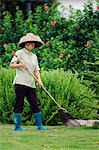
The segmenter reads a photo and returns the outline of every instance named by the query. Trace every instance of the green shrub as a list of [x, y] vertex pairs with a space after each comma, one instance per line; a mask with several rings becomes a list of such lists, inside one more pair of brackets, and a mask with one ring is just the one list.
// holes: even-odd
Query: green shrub
[[14, 92], [12, 84], [13, 80], [12, 82], [14, 76], [14, 72], [8, 69], [2, 68], [0, 68], [0, 112], [1, 118], [3, 121], [4, 122], [10, 122], [11, 124], [12, 120], [13, 109], [14, 103]]
[[[61, 70], [57, 69], [57, 70], [50, 71], [46, 71], [42, 70], [41, 73], [42, 81], [43, 81], [46, 88], [61, 106], [67, 109], [71, 114], [74, 118], [83, 119], [92, 119], [96, 118], [99, 119], [98, 117], [99, 117], [96, 113], [97, 108], [93, 109], [90, 105], [96, 105], [97, 101], [98, 100], [94, 98], [95, 96], [94, 92], [90, 89], [84, 85], [79, 82], [82, 82], [78, 79], [78, 73], [73, 74], [71, 71], [64, 72], [61, 68]], [[12, 123], [12, 119], [14, 102], [14, 92], [12, 84], [12, 81], [14, 77], [15, 71], [11, 69], [7, 69], [1, 68], [0, 73], [0, 111], [2, 115], [2, 121], [5, 122]], [[41, 109], [43, 114], [43, 122], [51, 125], [60, 124], [60, 120], [56, 106], [50, 97], [46, 94], [44, 90], [40, 89], [37, 86], [37, 91]], [[31, 116], [32, 116], [29, 104], [25, 100], [25, 105], [23, 113], [23, 123], [27, 123], [31, 120]]]
[[[76, 70], [79, 72], [86, 69], [85, 61], [94, 62], [95, 60], [96, 52], [99, 47], [98, 42], [99, 37], [98, 30], [98, 17], [99, 13], [98, 9], [94, 10], [93, 9], [92, 3], [88, 2], [87, 2], [82, 13], [80, 10], [74, 11], [76, 10], [71, 9], [71, 15], [69, 18], [65, 18], [61, 17], [60, 16], [57, 10], [57, 3], [51, 6], [50, 5], [48, 10], [45, 10], [43, 4], [42, 6], [38, 6], [34, 12], [30, 10], [28, 17], [25, 19], [24, 15], [21, 10], [18, 9], [20, 8], [16, 8], [15, 16], [14, 17], [9, 13], [11, 12], [5, 12], [3, 13], [2, 22], [0, 23], [1, 29], [2, 27], [4, 31], [0, 34], [0, 50], [1, 60], [0, 64], [4, 67], [7, 67], [10, 60], [9, 59], [9, 55], [11, 54], [12, 48], [12, 44], [15, 43], [14, 48], [14, 50], [20, 49], [17, 45], [19, 40], [21, 36], [25, 35], [28, 32], [32, 32], [35, 34], [39, 35], [44, 42], [48, 41], [50, 43], [49, 45], [45, 44], [45, 46], [40, 49], [36, 49], [34, 50], [35, 52], [38, 56], [40, 63], [41, 67], [48, 70], [49, 69], [64, 68], [64, 70], [72, 69], [70, 70]], [[55, 26], [51, 25], [51, 21], [55, 23]], [[4, 44], [7, 44], [9, 48], [5, 48]], [[89, 41], [89, 45], [85, 45], [88, 43]]]

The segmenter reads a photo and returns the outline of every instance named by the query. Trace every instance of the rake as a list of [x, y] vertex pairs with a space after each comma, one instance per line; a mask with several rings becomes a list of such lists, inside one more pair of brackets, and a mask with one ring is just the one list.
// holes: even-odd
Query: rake
[[[77, 126], [81, 124], [75, 119], [73, 119], [73, 118], [70, 114], [66, 109], [61, 107], [57, 102], [55, 99], [43, 85], [42, 88], [52, 100], [56, 105], [57, 107], [58, 113], [63, 123], [67, 126]], [[38, 82], [38, 80], [34, 74], [25, 66], [25, 68], [32, 77]], [[15, 52], [16, 51], [12, 51], [12, 55], [16, 56], [21, 63], [23, 63], [21, 59], [19, 58]]]

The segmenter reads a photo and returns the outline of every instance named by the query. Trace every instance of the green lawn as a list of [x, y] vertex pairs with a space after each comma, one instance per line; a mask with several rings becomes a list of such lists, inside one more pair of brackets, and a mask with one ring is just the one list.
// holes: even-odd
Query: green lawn
[[20, 133], [13, 131], [13, 125], [0, 125], [0, 150], [99, 150], [99, 129], [93, 129], [90, 127], [77, 127], [71, 128], [63, 126], [48, 126], [49, 130], [45, 131], [40, 131], [36, 129], [36, 126], [25, 126], [25, 131]]

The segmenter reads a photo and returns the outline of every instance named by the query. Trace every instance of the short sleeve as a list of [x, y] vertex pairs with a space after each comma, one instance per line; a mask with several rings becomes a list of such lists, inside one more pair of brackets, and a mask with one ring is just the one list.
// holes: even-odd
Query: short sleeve
[[[18, 58], [14, 55], [11, 61], [11, 63], [18, 63], [19, 62]], [[20, 53], [18, 51], [14, 54], [18, 55]]]

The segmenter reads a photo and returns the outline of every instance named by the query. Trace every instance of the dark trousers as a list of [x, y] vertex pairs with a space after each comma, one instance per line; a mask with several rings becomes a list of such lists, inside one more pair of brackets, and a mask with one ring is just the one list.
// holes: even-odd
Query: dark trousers
[[14, 111], [16, 113], [22, 113], [23, 109], [24, 101], [25, 96], [28, 101], [31, 107], [33, 113], [35, 113], [40, 112], [39, 105], [36, 93], [35, 88], [33, 88], [23, 85], [16, 84], [14, 87], [16, 96], [15, 98], [15, 102]]

